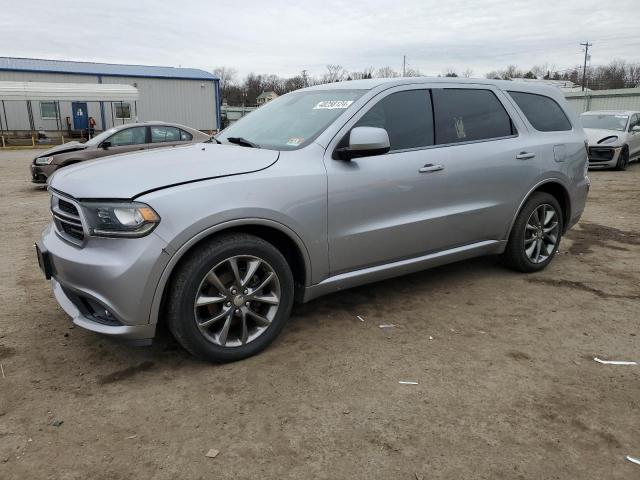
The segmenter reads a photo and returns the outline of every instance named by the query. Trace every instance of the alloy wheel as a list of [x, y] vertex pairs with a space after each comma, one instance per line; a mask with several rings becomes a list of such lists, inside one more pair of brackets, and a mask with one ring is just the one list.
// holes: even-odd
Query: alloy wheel
[[257, 257], [244, 255], [227, 258], [211, 269], [204, 277], [197, 291], [194, 306], [195, 319], [199, 330], [208, 341], [223, 347], [235, 347], [245, 345], [256, 339], [268, 329], [277, 314], [281, 298], [280, 282], [273, 268], [264, 260]]
[[524, 237], [524, 244], [525, 254], [532, 263], [538, 264], [547, 260], [553, 253], [559, 238], [559, 227], [558, 214], [556, 210], [552, 205], [546, 204], [541, 204], [534, 209], [526, 223]]

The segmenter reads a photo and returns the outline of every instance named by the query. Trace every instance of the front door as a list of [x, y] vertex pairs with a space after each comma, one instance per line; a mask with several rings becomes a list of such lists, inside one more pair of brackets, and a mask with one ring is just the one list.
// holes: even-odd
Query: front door
[[113, 134], [104, 141], [109, 143], [107, 148], [99, 148], [96, 152], [96, 157], [100, 157], [136, 151], [146, 150], [149, 146], [148, 139], [148, 127], [144, 126], [137, 126], [123, 129]]
[[633, 114], [630, 120], [628, 129], [629, 131], [628, 140], [630, 155], [632, 158], [640, 154], [640, 132], [636, 131], [633, 131], [633, 127], [640, 125], [640, 114]]
[[[325, 162], [328, 176], [328, 222], [330, 269], [332, 275], [419, 254], [430, 249], [430, 241], [425, 228], [429, 216], [437, 209], [438, 198], [443, 192], [445, 171], [422, 173], [418, 171], [428, 162], [429, 150], [424, 148], [433, 145], [433, 127], [430, 94], [428, 89], [411, 89], [392, 92], [377, 102], [349, 128], [363, 126], [385, 128], [389, 134], [391, 150], [388, 154], [353, 159], [349, 161], [332, 159], [333, 146], [328, 149]], [[349, 135], [347, 130], [340, 144], [347, 142]]]
[[77, 130], [86, 130], [88, 127], [88, 111], [86, 102], [72, 102], [73, 121], [74, 129]]

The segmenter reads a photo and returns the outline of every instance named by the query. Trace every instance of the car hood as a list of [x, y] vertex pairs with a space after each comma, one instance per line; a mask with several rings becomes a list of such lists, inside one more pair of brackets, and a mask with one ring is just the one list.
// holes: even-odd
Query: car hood
[[[595, 129], [585, 128], [584, 131], [588, 138], [589, 146], [615, 146], [620, 145], [623, 141], [624, 132], [616, 130], [599, 129]], [[599, 144], [598, 142], [601, 140], [612, 136], [619, 137], [615, 141], [603, 143]]]
[[276, 162], [279, 155], [278, 151], [237, 146], [201, 143], [183, 146], [154, 149], [143, 152], [112, 156], [102, 159], [88, 161], [57, 170], [50, 178], [48, 183], [51, 188], [79, 199], [97, 198], [106, 199], [130, 199], [147, 192], [186, 183], [214, 178], [253, 172], [267, 168]]
[[74, 151], [83, 150], [88, 146], [77, 141], [72, 141], [51, 148], [41, 152], [36, 157], [42, 157], [53, 156], [51, 155], [66, 153]]

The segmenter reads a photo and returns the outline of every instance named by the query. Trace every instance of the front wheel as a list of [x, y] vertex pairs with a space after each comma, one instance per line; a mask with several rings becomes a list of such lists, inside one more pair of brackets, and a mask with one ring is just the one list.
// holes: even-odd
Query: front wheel
[[290, 314], [293, 303], [294, 285], [291, 269], [282, 254], [273, 245], [255, 236], [244, 234], [227, 234], [216, 238], [196, 248], [179, 267], [170, 285], [167, 322], [172, 334], [183, 347], [197, 357], [214, 362], [236, 361], [256, 354], [270, 344], [279, 334]]
[[617, 163], [615, 167], [615, 170], [622, 171], [626, 170], [627, 167], [629, 162], [629, 152], [628, 147], [625, 146], [620, 153]]
[[527, 200], [518, 215], [512, 229], [507, 246], [503, 255], [506, 263], [512, 269], [523, 272], [534, 272], [542, 270], [550, 263], [557, 251], [560, 243], [564, 222], [562, 211], [558, 202], [552, 195], [544, 192], [536, 192]]

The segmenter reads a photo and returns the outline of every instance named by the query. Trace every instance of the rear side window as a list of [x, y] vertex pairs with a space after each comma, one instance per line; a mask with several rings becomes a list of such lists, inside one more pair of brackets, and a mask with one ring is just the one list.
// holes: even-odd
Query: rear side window
[[152, 126], [151, 129], [151, 139], [152, 143], [173, 142], [180, 141], [181, 136], [180, 135], [181, 130], [177, 128], [173, 127], [157, 126], [158, 127]]
[[193, 137], [191, 134], [183, 130], [180, 130], [180, 137], [181, 141], [191, 141]]
[[571, 123], [562, 109], [554, 99], [541, 95], [521, 92], [509, 91], [510, 96], [514, 99], [531, 124], [536, 130], [545, 132], [556, 131], [567, 131], [572, 129]]
[[383, 128], [387, 130], [389, 136], [391, 151], [400, 150], [430, 146], [434, 144], [434, 133], [431, 100], [429, 90], [408, 90], [391, 94], [381, 100], [376, 104], [359, 120], [355, 126], [366, 126]]
[[510, 136], [516, 133], [509, 116], [501, 103], [492, 91], [481, 89], [433, 89], [434, 114], [436, 127], [436, 144], [444, 144], [483, 140]]

